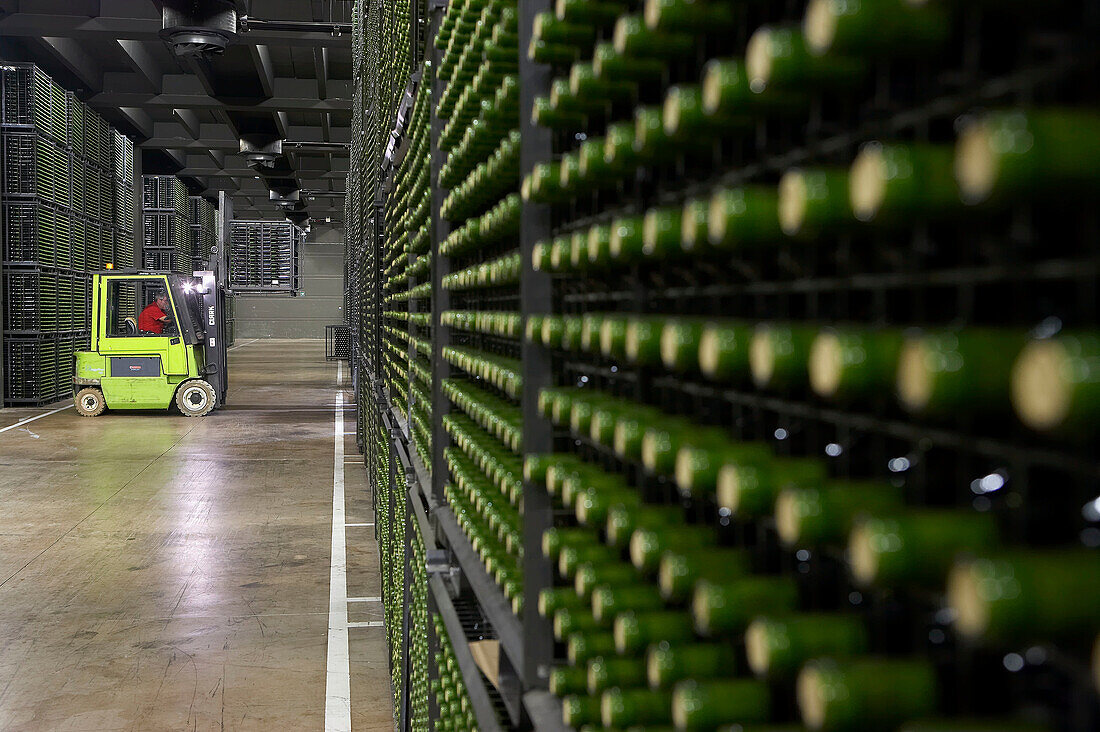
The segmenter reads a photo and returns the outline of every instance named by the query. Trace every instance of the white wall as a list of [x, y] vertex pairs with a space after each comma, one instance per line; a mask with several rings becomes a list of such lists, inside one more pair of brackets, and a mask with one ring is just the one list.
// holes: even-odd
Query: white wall
[[298, 297], [254, 295], [240, 295], [235, 298], [236, 340], [255, 338], [323, 338], [326, 325], [343, 323], [343, 306], [344, 232], [342, 228], [314, 225], [301, 255], [300, 285], [304, 295]]

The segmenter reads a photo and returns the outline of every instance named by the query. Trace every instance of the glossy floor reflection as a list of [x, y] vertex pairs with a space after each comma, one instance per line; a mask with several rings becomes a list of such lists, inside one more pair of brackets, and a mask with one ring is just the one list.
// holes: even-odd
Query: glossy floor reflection
[[[0, 434], [0, 730], [314, 730], [323, 728], [332, 506], [333, 406], [337, 395], [336, 364], [324, 361], [321, 341], [256, 341], [232, 350], [230, 406], [198, 420], [167, 413], [108, 413], [96, 419], [81, 419], [69, 408]], [[350, 630], [353, 729], [393, 729], [384, 628]], [[348, 528], [348, 596], [380, 595], [376, 545], [372, 528]], [[361, 459], [350, 434], [345, 437], [347, 523], [373, 522]], [[0, 410], [0, 429], [47, 410]], [[351, 608], [354, 621], [382, 611], [365, 604]], [[354, 432], [354, 414], [346, 415], [345, 432]]]

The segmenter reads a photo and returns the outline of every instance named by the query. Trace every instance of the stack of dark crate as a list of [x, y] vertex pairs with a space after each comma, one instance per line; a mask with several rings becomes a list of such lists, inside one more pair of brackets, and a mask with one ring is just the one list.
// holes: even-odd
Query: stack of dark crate
[[[103, 269], [105, 262], [132, 264], [132, 249], [133, 207], [133, 144], [34, 65], [14, 64], [0, 67], [0, 142], [2, 146], [3, 310], [5, 377], [3, 398], [5, 404], [42, 404], [66, 395], [71, 391], [72, 353], [86, 346], [90, 323], [88, 301], [89, 271]], [[118, 242], [123, 242], [123, 258], [117, 257]]]
[[228, 267], [230, 286], [235, 291], [282, 293], [294, 293], [298, 288], [298, 274], [297, 257], [301, 237], [296, 228], [290, 222], [262, 221], [233, 221], [230, 226], [230, 238], [228, 254]]
[[214, 205], [208, 200], [200, 196], [191, 196], [189, 200], [189, 217], [192, 240], [193, 254], [196, 269], [203, 268], [210, 257], [210, 251], [216, 242], [216, 213]]
[[177, 177], [169, 175], [152, 175], [143, 177], [143, 259], [142, 266], [146, 269], [179, 272], [192, 271], [193, 243], [190, 223], [188, 193], [186, 186]]

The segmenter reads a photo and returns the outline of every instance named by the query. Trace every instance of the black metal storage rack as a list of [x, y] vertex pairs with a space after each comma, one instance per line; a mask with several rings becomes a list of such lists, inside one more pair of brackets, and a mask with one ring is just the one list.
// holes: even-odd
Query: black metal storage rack
[[187, 187], [178, 177], [170, 175], [145, 175], [143, 179], [143, 231], [142, 266], [149, 269], [183, 272], [193, 271], [194, 239], [191, 228], [190, 205]]
[[[568, 649], [539, 611], [540, 592], [572, 588], [543, 552], [544, 529], [554, 526], [622, 573], [634, 573], [640, 561], [582, 518], [579, 500], [612, 493], [660, 547], [685, 554], [697, 546], [747, 564], [749, 576], [791, 593], [789, 604], [763, 606], [753, 615], [839, 619], [863, 638], [856, 663], [887, 676], [905, 664], [933, 689], [902, 719], [909, 684], [893, 685], [881, 713], [835, 729], [898, 729], [917, 718], [980, 719], [995, 728], [1090, 730], [1100, 726], [1096, 684], [1088, 669], [1100, 621], [1042, 619], [1034, 609], [997, 633], [960, 614], [971, 573], [1065, 556], [1079, 567], [1098, 567], [1100, 470], [1095, 451], [1099, 413], [1089, 397], [1072, 397], [1061, 432], [1027, 415], [1026, 359], [1058, 347], [1077, 371], [1039, 370], [1049, 378], [1094, 383], [1097, 346], [1097, 172], [1062, 159], [1092, 160], [1099, 151], [1095, 39], [1100, 13], [1088, 2], [1055, 3], [1038, 13], [1010, 4], [921, 2], [459, 2], [399, 5], [394, 17], [356, 2], [356, 84], [347, 207], [347, 318], [352, 330], [359, 438], [377, 500], [384, 571], [399, 574], [386, 596], [392, 633], [428, 565], [428, 603], [474, 604], [501, 648], [498, 684], [465, 667], [475, 728], [630, 727], [717, 728], [719, 721], [696, 718], [748, 689], [770, 700], [722, 723], [837, 724], [814, 719], [815, 668], [851, 674], [849, 660], [803, 667], [803, 682], [768, 672], [746, 650], [743, 627], [716, 634], [699, 621], [710, 596], [696, 590], [695, 604], [658, 592], [651, 565], [622, 581], [671, 634], [691, 618], [690, 642], [729, 646], [732, 661], [675, 687], [635, 678], [594, 707], [600, 691], [570, 677]], [[914, 563], [931, 577], [885, 582], [857, 566], [870, 518], [924, 521], [938, 537]], [[500, 96], [474, 94], [483, 58], [502, 58], [517, 43], [518, 151], [481, 138], [462, 164], [463, 124], [494, 128]], [[516, 481], [506, 447], [528, 459], [521, 511], [522, 573], [487, 571], [481, 521], [516, 529], [502, 485]], [[1032, 166], [985, 205], [957, 182], [998, 176], [959, 141], [982, 124], [999, 127], [991, 146]], [[1054, 616], [1097, 606], [1096, 572], [1035, 597]], [[400, 728], [423, 726], [403, 690], [417, 684], [400, 631], [390, 636]], [[825, 378], [835, 346], [871, 386], [832, 396]], [[431, 109], [428, 187], [415, 184], [418, 99]], [[647, 449], [621, 447], [590, 425], [596, 413], [647, 434]], [[922, 386], [959, 372], [974, 372], [957, 393], [921, 406]], [[772, 494], [762, 510], [737, 504], [739, 475], [751, 475]], [[454, 170], [515, 153], [519, 164], [474, 180]], [[694, 484], [701, 469], [684, 456], [730, 468], [724, 488]], [[798, 510], [827, 512], [837, 525], [801, 534]], [[558, 465], [576, 488], [539, 477], [539, 465]], [[428, 727], [455, 728], [429, 696]], [[853, 504], [872, 484], [894, 504]], [[643, 648], [603, 649], [608, 656], [646, 658]], [[515, 228], [506, 201], [523, 179]], [[502, 260], [519, 246], [519, 273]], [[498, 451], [492, 471], [481, 455], [489, 445]], [[445, 593], [435, 587], [456, 574], [462, 579]], [[673, 650], [687, 638], [656, 635]]]
[[217, 243], [216, 208], [210, 201], [200, 196], [190, 196], [188, 206], [190, 230], [191, 230], [193, 258], [197, 269], [201, 269], [210, 259], [210, 251]]
[[230, 225], [230, 235], [227, 252], [229, 281], [230, 288], [236, 292], [284, 294], [295, 294], [299, 288], [299, 254], [303, 235], [291, 222], [255, 221], [233, 221]]
[[133, 143], [35, 66], [28, 64], [0, 65], [0, 147], [3, 151], [0, 172], [0, 222], [3, 239], [2, 274], [3, 312], [3, 402], [8, 405], [37, 405], [51, 402], [71, 394], [73, 353], [86, 346], [90, 326], [88, 271], [101, 270], [109, 262], [124, 266], [133, 265]]

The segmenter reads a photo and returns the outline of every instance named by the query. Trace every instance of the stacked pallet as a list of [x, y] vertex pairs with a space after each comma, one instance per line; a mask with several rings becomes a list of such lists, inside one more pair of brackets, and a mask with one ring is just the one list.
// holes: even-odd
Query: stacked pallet
[[2, 150], [3, 184], [0, 199], [3, 227], [4, 349], [5, 371], [4, 404], [42, 404], [67, 395], [71, 388], [72, 354], [86, 345], [89, 327], [88, 272], [103, 269], [108, 261], [120, 266], [133, 265], [133, 143], [33, 64], [13, 64], [0, 67], [0, 146]]
[[146, 269], [188, 273], [192, 270], [193, 242], [190, 220], [190, 212], [187, 188], [179, 178], [169, 175], [151, 175], [143, 177], [143, 239], [142, 266]]
[[297, 262], [300, 234], [290, 222], [264, 221], [233, 221], [230, 226], [230, 239], [228, 247], [228, 271], [230, 287], [235, 291], [279, 293], [294, 293], [298, 287], [298, 269]]

